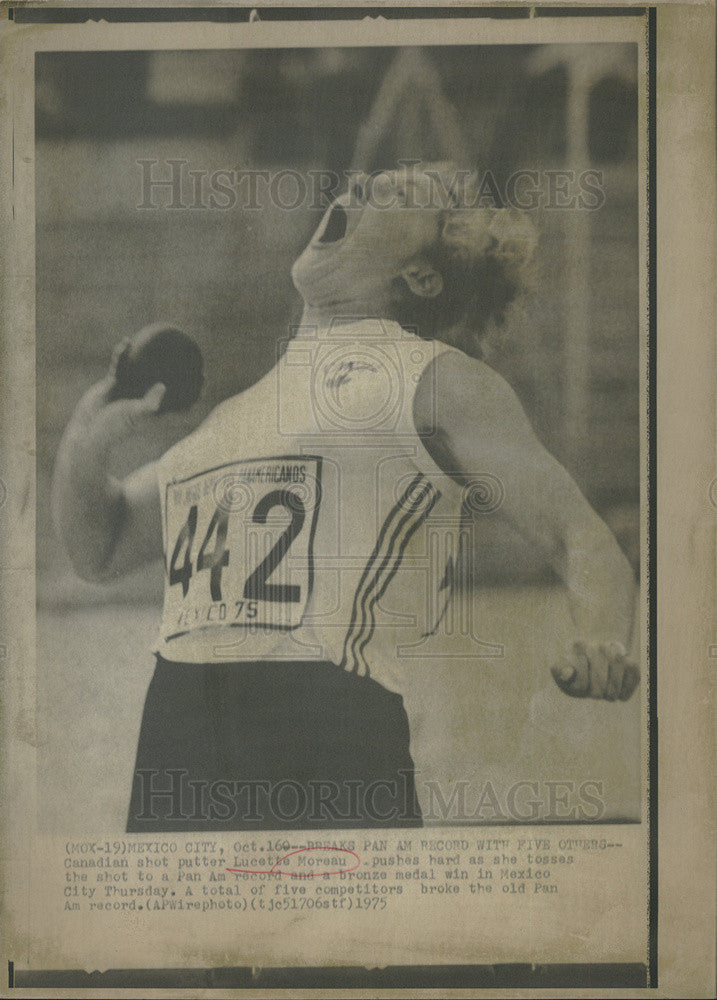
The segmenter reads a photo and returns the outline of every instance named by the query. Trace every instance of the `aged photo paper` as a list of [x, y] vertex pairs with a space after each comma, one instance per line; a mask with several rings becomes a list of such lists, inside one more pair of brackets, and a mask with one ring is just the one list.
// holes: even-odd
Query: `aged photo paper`
[[651, 6], [240, 7], [3, 5], [0, 25], [2, 184], [0, 375], [0, 663], [2, 667], [2, 996], [76, 995], [83, 990], [224, 996], [307, 993], [434, 995], [714, 995], [714, 535], [717, 516], [714, 367], [715, 174], [714, 3]]

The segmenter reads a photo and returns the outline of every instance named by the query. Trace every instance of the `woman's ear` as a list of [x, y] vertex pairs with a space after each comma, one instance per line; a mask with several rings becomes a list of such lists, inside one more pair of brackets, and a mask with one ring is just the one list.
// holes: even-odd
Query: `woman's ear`
[[440, 273], [427, 262], [420, 260], [414, 260], [405, 266], [400, 272], [412, 293], [421, 298], [436, 298], [443, 290], [443, 279]]

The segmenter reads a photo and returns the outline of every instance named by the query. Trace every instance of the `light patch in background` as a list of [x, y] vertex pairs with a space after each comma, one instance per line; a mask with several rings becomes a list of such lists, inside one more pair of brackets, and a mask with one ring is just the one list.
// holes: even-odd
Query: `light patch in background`
[[239, 94], [243, 59], [235, 52], [197, 51], [192, 52], [178, 51], [159, 51], [151, 54], [148, 61], [147, 96], [151, 102], [162, 105], [210, 105], [220, 102], [233, 102]]

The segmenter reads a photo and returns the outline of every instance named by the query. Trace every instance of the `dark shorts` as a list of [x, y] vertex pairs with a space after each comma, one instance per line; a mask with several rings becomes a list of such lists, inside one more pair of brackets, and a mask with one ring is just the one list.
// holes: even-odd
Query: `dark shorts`
[[144, 706], [127, 826], [127, 832], [161, 832], [203, 830], [339, 829], [422, 826], [422, 818], [415, 791], [414, 767], [409, 750], [409, 728], [402, 698], [369, 679], [350, 674], [329, 663], [270, 662], [214, 664], [171, 663], [159, 657]]

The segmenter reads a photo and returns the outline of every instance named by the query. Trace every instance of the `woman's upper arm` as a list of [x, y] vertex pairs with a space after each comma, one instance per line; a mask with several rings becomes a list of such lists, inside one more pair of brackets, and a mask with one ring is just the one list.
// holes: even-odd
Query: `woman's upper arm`
[[[460, 476], [469, 472], [474, 460], [503, 448], [532, 450], [537, 442], [524, 411], [513, 390], [499, 374], [483, 362], [456, 351], [449, 351], [439, 355], [424, 372], [417, 387], [414, 402], [414, 425], [427, 450], [443, 469]], [[446, 465], [447, 460], [453, 464], [450, 468]]]
[[160, 498], [156, 463], [149, 463], [131, 474], [122, 482], [123, 502], [123, 511], [108, 573], [109, 577], [129, 572], [147, 562], [162, 558], [163, 552]]
[[464, 484], [485, 473], [498, 477], [502, 484], [504, 500], [498, 513], [507, 519], [521, 532], [552, 553], [571, 527], [592, 525], [595, 516], [574, 481], [560, 463], [539, 442], [515, 393], [505, 379], [484, 363], [452, 351], [441, 355], [433, 362], [434, 370], [417, 388], [414, 415], [416, 429], [429, 453], [442, 469]]

